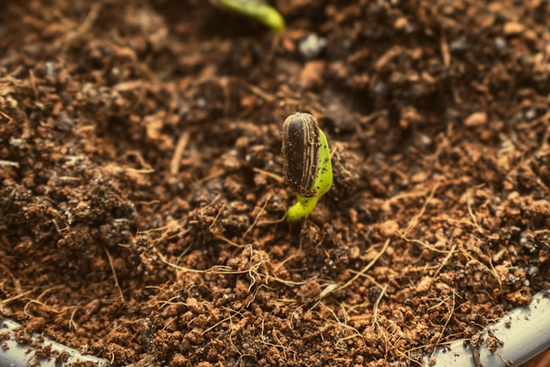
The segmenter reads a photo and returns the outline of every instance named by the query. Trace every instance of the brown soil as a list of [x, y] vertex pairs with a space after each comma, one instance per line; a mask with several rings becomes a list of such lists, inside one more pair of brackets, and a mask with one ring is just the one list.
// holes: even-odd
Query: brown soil
[[[0, 26], [0, 315], [25, 323], [27, 332], [37, 332], [121, 366], [144, 360], [153, 365], [186, 366], [251, 366], [386, 365], [391, 361], [413, 362], [455, 338], [468, 338], [514, 307], [527, 304], [534, 293], [549, 287], [550, 225], [550, 80], [550, 9], [547, 1], [358, 1], [278, 0], [273, 3], [287, 19], [288, 28], [276, 38], [255, 21], [222, 11], [204, 0], [174, 1], [22, 0], [2, 3]], [[282, 217], [295, 196], [282, 181], [280, 129], [285, 116], [296, 111], [309, 111], [319, 119], [332, 147], [335, 183], [313, 214], [297, 228], [291, 228]], [[308, 50], [303, 42], [311, 33], [326, 39], [326, 47], [312, 39]]]

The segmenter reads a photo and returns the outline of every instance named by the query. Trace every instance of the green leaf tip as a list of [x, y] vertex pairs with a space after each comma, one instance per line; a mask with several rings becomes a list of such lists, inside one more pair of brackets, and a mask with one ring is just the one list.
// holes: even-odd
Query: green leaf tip
[[277, 10], [261, 0], [209, 0], [214, 4], [242, 14], [249, 17], [254, 18], [268, 27], [275, 35], [285, 28], [285, 22], [283, 17]]
[[297, 195], [297, 202], [288, 210], [287, 218], [292, 223], [298, 222], [313, 211], [321, 197], [331, 189], [333, 177], [329, 145], [325, 135], [318, 125], [317, 120], [309, 113], [295, 113], [287, 118], [283, 125], [282, 138], [283, 172], [285, 181]]

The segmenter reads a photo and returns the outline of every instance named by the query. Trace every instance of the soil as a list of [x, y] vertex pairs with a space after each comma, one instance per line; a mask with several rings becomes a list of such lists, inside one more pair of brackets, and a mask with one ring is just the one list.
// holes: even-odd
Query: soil
[[[172, 366], [385, 366], [394, 360], [413, 365], [436, 347], [461, 338], [468, 339], [512, 308], [528, 304], [533, 294], [550, 287], [550, 78], [550, 4], [542, 0], [480, 2], [476, 0], [423, 1], [359, 1], [277, 0], [272, 3], [286, 19], [287, 28], [277, 36], [255, 21], [213, 6], [208, 1], [25, 0], [3, 3], [0, 15], [0, 315], [24, 323], [26, 333], [36, 332], [120, 366], [137, 363]], [[282, 180], [281, 127], [286, 115], [303, 110], [316, 116], [331, 145], [335, 184], [311, 215], [298, 226], [290, 227], [283, 216], [296, 197]]]

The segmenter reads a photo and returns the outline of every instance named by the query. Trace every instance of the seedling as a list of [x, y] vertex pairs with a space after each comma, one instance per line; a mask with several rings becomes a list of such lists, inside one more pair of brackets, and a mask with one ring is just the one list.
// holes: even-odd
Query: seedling
[[318, 125], [317, 120], [309, 113], [296, 113], [291, 115], [284, 121], [282, 135], [283, 174], [286, 182], [297, 195], [297, 202], [288, 210], [287, 217], [291, 223], [297, 222], [312, 212], [320, 198], [331, 189], [333, 178], [329, 146], [325, 135]]
[[263, 1], [261, 0], [209, 0], [214, 4], [242, 14], [249, 17], [254, 18], [271, 29], [274, 34], [278, 33], [285, 28], [285, 20], [278, 11]]

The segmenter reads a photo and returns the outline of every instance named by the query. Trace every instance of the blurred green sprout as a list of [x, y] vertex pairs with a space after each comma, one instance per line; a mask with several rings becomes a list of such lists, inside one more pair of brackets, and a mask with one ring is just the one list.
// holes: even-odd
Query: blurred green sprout
[[233, 11], [255, 19], [271, 29], [273, 33], [277, 34], [285, 28], [285, 21], [281, 14], [273, 7], [261, 0], [210, 0], [213, 4]]

